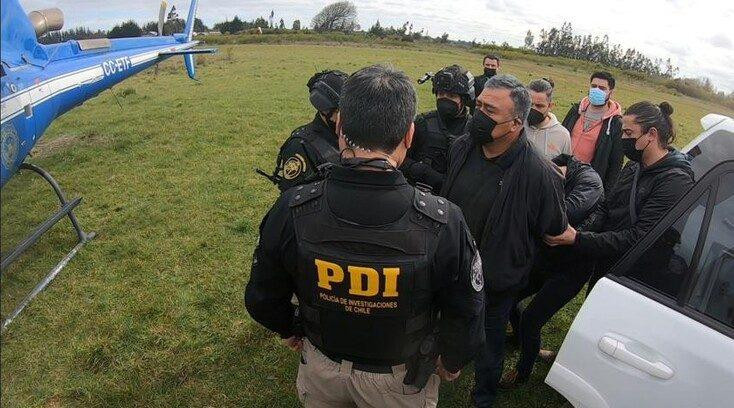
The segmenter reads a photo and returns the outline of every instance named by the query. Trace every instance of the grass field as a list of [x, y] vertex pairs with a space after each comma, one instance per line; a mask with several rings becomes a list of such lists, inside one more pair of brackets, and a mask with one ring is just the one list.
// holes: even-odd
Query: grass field
[[[205, 58], [199, 69], [201, 83], [187, 80], [180, 60], [165, 62], [156, 77], [152, 70], [115, 87], [122, 109], [108, 91], [55, 122], [29, 160], [50, 170], [70, 195], [85, 197], [77, 213], [84, 227], [99, 234], [2, 335], [2, 404], [8, 407], [192, 407], [297, 407], [294, 382], [298, 358], [248, 317], [241, 302], [260, 219], [277, 195], [277, 189], [253, 171], [256, 166], [271, 171], [278, 147], [293, 128], [312, 119], [305, 84], [314, 71], [334, 67], [350, 72], [371, 63], [390, 62], [414, 76], [456, 62], [479, 72], [478, 55], [451, 50], [373, 49], [365, 47], [302, 45], [226, 45], [214, 56]], [[19, 174], [2, 190], [2, 250], [7, 250], [57, 205], [49, 187], [32, 174]], [[75, 243], [68, 221], [61, 222], [2, 277], [2, 312], [5, 316], [30, 288]], [[700, 132], [699, 118], [710, 111], [734, 116], [734, 112], [690, 98], [675, 96], [642, 83], [620, 78], [615, 97], [625, 106], [637, 100], [671, 101], [682, 144]], [[502, 69], [526, 81], [545, 75], [555, 78], [559, 117], [586, 92], [588, 73], [557, 65], [507, 59]], [[542, 382], [548, 367], [539, 363], [527, 388], [502, 395], [503, 406], [558, 407], [564, 400]], [[457, 383], [442, 386], [441, 407], [467, 407], [472, 371], [468, 368]], [[558, 348], [581, 301], [577, 298], [545, 328], [546, 346]], [[429, 84], [419, 87], [420, 107], [426, 111], [434, 105]]]

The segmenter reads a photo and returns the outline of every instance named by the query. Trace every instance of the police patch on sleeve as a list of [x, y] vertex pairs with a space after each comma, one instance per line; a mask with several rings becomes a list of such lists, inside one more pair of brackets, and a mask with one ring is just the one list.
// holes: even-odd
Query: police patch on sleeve
[[304, 158], [300, 154], [296, 154], [286, 160], [283, 166], [283, 177], [287, 180], [291, 180], [296, 178], [306, 170], [306, 163]]
[[475, 291], [480, 292], [483, 288], [484, 284], [483, 275], [483, 271], [481, 258], [478, 250], [475, 250], [474, 255], [472, 260], [471, 271], [471, 284]]

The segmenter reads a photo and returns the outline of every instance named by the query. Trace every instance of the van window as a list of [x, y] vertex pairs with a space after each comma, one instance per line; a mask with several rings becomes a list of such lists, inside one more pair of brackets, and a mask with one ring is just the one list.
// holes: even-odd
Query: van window
[[691, 271], [693, 254], [699, 237], [710, 190], [706, 190], [699, 199], [695, 202], [665, 231], [656, 240], [637, 260], [631, 267], [626, 275], [630, 278], [643, 284], [658, 292], [676, 299], [688, 275]]
[[700, 312], [729, 326], [734, 328], [734, 172], [729, 172], [720, 177], [716, 199], [708, 231], [698, 267], [698, 278], [688, 304]]

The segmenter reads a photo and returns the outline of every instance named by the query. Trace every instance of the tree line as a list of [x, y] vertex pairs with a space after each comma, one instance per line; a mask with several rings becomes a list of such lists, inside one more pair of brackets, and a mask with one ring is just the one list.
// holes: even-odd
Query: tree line
[[625, 70], [640, 72], [648, 75], [665, 78], [673, 78], [677, 76], [679, 69], [672, 64], [670, 58], [664, 60], [657, 58], [653, 60], [633, 48], [624, 49], [620, 44], [610, 44], [607, 34], [602, 37], [587, 35], [574, 34], [571, 22], [564, 22], [560, 28], [553, 27], [547, 30], [542, 28], [538, 43], [534, 44], [534, 34], [529, 30], [526, 35], [524, 44], [526, 49], [533, 50], [541, 55], [556, 56], [588, 61]]
[[[282, 31], [286, 30], [285, 21], [281, 18], [277, 24], [276, 22], [267, 20], [262, 16], [250, 21], [241, 20], [237, 15], [231, 20], [227, 20], [223, 22], [216, 23], [213, 27], [214, 30], [224, 34], [234, 34], [257, 28], [264, 29], [270, 29]], [[301, 24], [300, 20], [294, 20], [290, 29], [296, 31], [301, 30]], [[274, 14], [271, 10], [271, 15]]]
[[79, 27], [70, 29], [62, 31], [53, 31], [39, 38], [39, 42], [43, 44], [52, 44], [66, 41], [71, 39], [80, 40], [100, 38], [103, 38], [107, 37], [107, 31], [103, 30], [94, 30], [84, 27]]
[[[118, 24], [108, 31], [99, 29], [95, 31], [85, 27], [80, 27], [59, 31], [51, 32], [39, 38], [39, 42], [43, 44], [52, 44], [72, 40], [80, 40], [100, 38], [119, 38], [138, 37], [148, 35], [157, 35], [158, 25], [157, 21], [151, 21], [141, 25], [132, 20], [129, 20]], [[168, 35], [183, 32], [186, 23], [184, 19], [175, 18], [167, 20], [163, 26], [163, 35]], [[210, 30], [199, 18], [195, 18], [194, 23], [194, 32], [205, 32]]]
[[[678, 78], [679, 70], [669, 59], [650, 58], [634, 48], [625, 48], [618, 44], [610, 44], [608, 36], [581, 35], [574, 33], [571, 23], [565, 21], [560, 28], [541, 29], [536, 42], [535, 34], [529, 29], [526, 34], [522, 51], [546, 55], [588, 61], [601, 65], [639, 73], [667, 81], [666, 85], [684, 94], [705, 99], [713, 99], [728, 106], [734, 106], [734, 92], [727, 94], [716, 91], [709, 78]], [[237, 34], [254, 30], [265, 34], [303, 31], [320, 33], [337, 32], [348, 34], [356, 33], [375, 38], [389, 38], [407, 42], [426, 41], [454, 44], [467, 47], [482, 46], [475, 41], [449, 40], [449, 34], [445, 33], [435, 38], [428, 36], [423, 29], [415, 30], [410, 20], [397, 27], [383, 26], [378, 19], [367, 31], [362, 31], [357, 19], [358, 15], [356, 6], [350, 1], [338, 1], [327, 5], [313, 17], [309, 26], [305, 26], [296, 18], [288, 29], [282, 17], [276, 21], [276, 13], [272, 9], [267, 18], [261, 16], [251, 20], [243, 20], [239, 16], [216, 23], [211, 29], [223, 34]], [[48, 44], [75, 39], [136, 37], [143, 35], [157, 35], [157, 21], [151, 21], [140, 26], [135, 21], [129, 20], [114, 26], [111, 30], [91, 30], [87, 28], [76, 28], [48, 34], [40, 38], [41, 43]], [[179, 18], [174, 5], [167, 16], [163, 29], [164, 35], [183, 32], [186, 20]], [[197, 17], [194, 24], [194, 32], [203, 33], [211, 30]], [[518, 50], [505, 42], [500, 49]]]
[[[542, 55], [556, 56], [588, 61], [625, 70], [634, 71], [662, 78], [676, 78], [679, 69], [672, 65], [671, 60], [651, 59], [633, 48], [624, 49], [620, 44], [610, 44], [608, 36], [575, 35], [571, 23], [566, 22], [559, 28], [541, 29], [537, 45], [532, 31], [527, 32], [524, 48]], [[357, 19], [358, 15], [356, 6], [350, 1], [338, 1], [327, 5], [312, 18], [310, 28], [316, 32], [342, 32], [347, 34], [360, 32], [361, 28]], [[156, 35], [158, 22], [152, 21], [139, 26], [135, 21], [129, 20], [115, 26], [109, 31], [100, 30], [94, 31], [84, 28], [77, 28], [48, 34], [41, 39], [43, 43], [51, 43], [73, 39], [134, 37], [144, 35]], [[258, 17], [252, 20], [243, 20], [239, 16], [216, 23], [212, 29], [223, 34], [236, 34], [256, 29], [265, 33], [276, 33], [288, 31], [282, 17], [276, 22], [275, 11], [271, 10], [268, 18]], [[390, 38], [411, 42], [425, 40], [449, 43], [449, 34], [445, 33], [435, 38], [427, 36], [423, 29], [414, 31], [412, 22], [407, 21], [400, 27], [384, 27], [379, 20], [366, 31], [361, 31], [369, 36], [380, 38]], [[163, 28], [163, 34], [168, 35], [183, 31], [185, 20], [180, 19], [174, 5], [169, 12]], [[211, 30], [197, 17], [194, 27], [194, 32], [206, 32]], [[299, 31], [303, 30], [301, 20], [297, 19], [292, 22], [290, 30]], [[471, 41], [471, 46], [477, 46], [477, 42]], [[506, 48], [511, 48], [508, 43], [502, 45]], [[459, 41], [463, 46], [467, 42]]]
[[[51, 44], [74, 39], [78, 40], [94, 38], [122, 38], [157, 34], [157, 21], [151, 21], [141, 25], [131, 19], [118, 24], [108, 31], [104, 30], [92, 30], [82, 27], [49, 33], [40, 39], [40, 43]], [[318, 33], [328, 32], [342, 32], [347, 34], [359, 32], [361, 28], [357, 20], [358, 15], [356, 6], [351, 1], [339, 1], [327, 5], [311, 19], [310, 29]], [[279, 32], [288, 30], [282, 17], [276, 22], [275, 13], [272, 9], [268, 18], [258, 17], [252, 20], [244, 20], [236, 15], [231, 19], [216, 23], [211, 29], [224, 34], [235, 34], [258, 28], [272, 32]], [[424, 35], [423, 30], [413, 32], [413, 25], [409, 21], [400, 27], [381, 27], [379, 20], [367, 31], [369, 35], [382, 38], [389, 37], [395, 37], [405, 41], [413, 41], [428, 37]], [[169, 35], [183, 31], [186, 21], [178, 16], [174, 5], [169, 12], [163, 28], [163, 35]], [[194, 32], [207, 32], [211, 30], [197, 17], [194, 26]], [[302, 25], [301, 20], [297, 19], [291, 23], [290, 30], [295, 31], [308, 30]], [[441, 42], [448, 42], [448, 33], [444, 34], [436, 39]]]
[[412, 22], [406, 21], [402, 26], [396, 27], [391, 26], [387, 27], [383, 27], [378, 19], [375, 24], [367, 31], [368, 35], [381, 38], [394, 38], [403, 41], [411, 42], [429, 39], [442, 43], [447, 43], [449, 35], [448, 33], [444, 33], [440, 36], [434, 39], [424, 34], [424, 30], [414, 31]]

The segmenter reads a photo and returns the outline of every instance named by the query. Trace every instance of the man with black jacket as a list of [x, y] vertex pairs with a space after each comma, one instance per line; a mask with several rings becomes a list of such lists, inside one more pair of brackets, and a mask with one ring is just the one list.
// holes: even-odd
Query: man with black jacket
[[564, 231], [567, 225], [563, 195], [563, 177], [557, 169], [534, 149], [524, 134], [524, 123], [530, 109], [530, 96], [525, 86], [512, 76], [500, 75], [488, 80], [477, 101], [477, 107], [471, 123], [469, 133], [456, 141], [450, 152], [449, 169], [441, 194], [458, 205], [464, 213], [470, 230], [476, 241], [483, 260], [484, 277], [487, 284], [485, 291], [485, 321], [486, 345], [475, 361], [475, 385], [473, 393], [474, 403], [479, 407], [490, 407], [496, 398], [504, 357], [505, 328], [517, 293], [526, 284], [541, 238], [550, 231]]
[[[539, 255], [528, 285], [518, 296], [518, 302], [530, 296], [535, 295], [520, 315], [517, 304], [513, 309], [512, 322], [513, 331], [522, 351], [515, 368], [504, 375], [500, 387], [505, 388], [513, 388], [527, 381], [531, 372], [537, 356], [549, 362], [555, 357], [555, 352], [540, 349], [541, 343], [541, 329], [561, 308], [578, 294], [590, 277], [592, 267], [587, 263], [580, 261], [578, 256], [566, 248], [551, 248], [543, 246]], [[553, 159], [554, 164], [558, 165], [565, 176], [564, 188], [566, 209], [569, 225], [577, 226], [603, 202], [603, 189], [602, 180], [590, 165], [582, 162], [567, 154], [562, 154]]]
[[475, 94], [475, 98], [479, 96], [483, 90], [485, 85], [486, 81], [495, 76], [498, 72], [500, 68], [500, 56], [493, 54], [486, 54], [483, 59], [483, 74], [475, 78], [474, 86]]
[[581, 161], [590, 164], [603, 180], [604, 188], [607, 193], [615, 184], [622, 166], [624, 155], [622, 148], [621, 134], [622, 126], [621, 115], [622, 111], [619, 103], [611, 99], [615, 88], [615, 79], [609, 72], [594, 72], [591, 77], [588, 96], [584, 97], [580, 102], [572, 105], [561, 124], [570, 132], [571, 142], [571, 153]]
[[[357, 71], [344, 83], [337, 128], [343, 157], [324, 180], [289, 189], [279, 198], [261, 224], [259, 244], [255, 250], [250, 278], [245, 294], [245, 305], [252, 318], [279, 335], [289, 347], [302, 351], [296, 386], [301, 401], [308, 407], [436, 407], [440, 377], [451, 382], [483, 345], [483, 276], [480, 256], [459, 209], [447, 200], [410, 186], [397, 168], [404, 159], [413, 137], [416, 95], [408, 76], [389, 67], [373, 66]], [[294, 323], [293, 293], [298, 297], [302, 326]]]
[[568, 221], [570, 225], [579, 225], [587, 216], [593, 212], [603, 199], [603, 182], [597, 172], [589, 165], [580, 161], [573, 156], [566, 154], [560, 154], [552, 160], [561, 170], [565, 177], [564, 184], [564, 199]]

